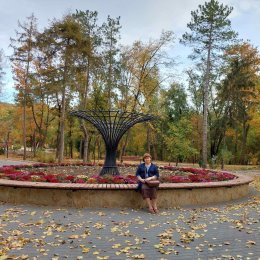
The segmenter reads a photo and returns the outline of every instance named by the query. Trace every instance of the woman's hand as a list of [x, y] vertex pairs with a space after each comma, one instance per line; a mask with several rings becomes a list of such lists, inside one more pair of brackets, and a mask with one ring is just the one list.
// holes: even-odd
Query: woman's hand
[[147, 181], [152, 180], [156, 180], [156, 177], [152, 176], [154, 177], [149, 177], [144, 180], [149, 180]]
[[145, 183], [145, 179], [140, 179], [139, 178], [140, 182]]

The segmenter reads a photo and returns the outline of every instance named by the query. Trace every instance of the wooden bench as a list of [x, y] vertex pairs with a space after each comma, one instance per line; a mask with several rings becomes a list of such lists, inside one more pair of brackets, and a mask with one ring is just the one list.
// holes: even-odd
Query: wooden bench
[[[60, 207], [93, 208], [139, 208], [146, 207], [145, 202], [141, 199], [140, 195], [135, 192], [137, 184], [98, 184], [76, 183], [59, 183], [37, 182], [15, 181], [0, 178], [0, 202], [16, 204], [31, 204]], [[225, 202], [241, 198], [247, 196], [249, 192], [249, 183], [253, 181], [253, 178], [243, 175], [235, 174], [238, 178], [228, 181], [193, 183], [161, 183], [158, 192], [158, 207], [168, 209], [173, 207], [201, 205], [206, 205], [210, 203], [216, 203]]]

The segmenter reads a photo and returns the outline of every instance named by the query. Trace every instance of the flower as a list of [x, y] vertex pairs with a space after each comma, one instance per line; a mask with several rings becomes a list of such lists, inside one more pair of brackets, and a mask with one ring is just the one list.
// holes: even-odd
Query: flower
[[78, 175], [75, 177], [79, 179], [83, 179], [87, 180], [88, 178], [88, 176], [82, 175]]
[[41, 177], [43, 176], [34, 175], [32, 176], [31, 177], [31, 181], [35, 182], [39, 182], [44, 180], [45, 179]]
[[90, 177], [87, 181], [87, 183], [94, 184], [92, 183], [97, 183], [97, 179], [92, 177]]
[[[15, 180], [22, 181], [30, 181], [58, 183], [86, 183], [121, 184], [136, 184], [137, 180], [136, 176], [130, 174], [126, 176], [117, 175], [115, 176], [108, 175], [102, 176], [96, 175], [90, 176], [82, 175], [73, 175], [64, 173], [60, 174], [51, 174], [43, 172], [38, 172], [33, 170], [35, 168], [39, 168], [61, 166], [65, 167], [68, 166], [92, 166], [95, 164], [87, 163], [81, 163], [73, 164], [65, 163], [59, 164], [55, 163], [49, 164], [38, 163], [33, 165], [16, 165], [6, 166], [0, 167], [0, 178], [5, 179]], [[202, 182], [223, 181], [230, 180], [236, 178], [236, 176], [230, 173], [226, 172], [220, 172], [206, 169], [194, 168], [181, 168], [170, 166], [164, 166], [159, 168], [167, 171], [167, 175], [160, 177], [161, 182], [172, 183], [179, 183]], [[132, 167], [137, 165], [125, 165], [122, 167]], [[27, 172], [28, 168], [33, 169]]]

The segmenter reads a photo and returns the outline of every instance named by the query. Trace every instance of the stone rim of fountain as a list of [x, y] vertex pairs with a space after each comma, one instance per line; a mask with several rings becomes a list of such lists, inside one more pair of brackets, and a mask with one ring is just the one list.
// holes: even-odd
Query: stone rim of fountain
[[[75, 183], [56, 183], [40, 182], [20, 181], [12, 180], [0, 179], [0, 186], [6, 186], [28, 188], [40, 188], [63, 189], [69, 189], [73, 190], [82, 189], [100, 189], [104, 190], [109, 189], [135, 189], [137, 186], [137, 184], [91, 184], [85, 183], [81, 184]], [[241, 175], [243, 174], [231, 173], [237, 177], [236, 179], [225, 181], [209, 182], [187, 183], [161, 183], [159, 189], [189, 189], [204, 188], [223, 187], [227, 187], [236, 186], [244, 184], [248, 184], [252, 182], [253, 178], [249, 176]]]

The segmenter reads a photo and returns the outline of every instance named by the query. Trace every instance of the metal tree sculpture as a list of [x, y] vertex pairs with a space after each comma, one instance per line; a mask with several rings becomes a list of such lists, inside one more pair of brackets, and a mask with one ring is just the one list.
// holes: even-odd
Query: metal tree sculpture
[[69, 114], [80, 118], [86, 120], [94, 125], [98, 130], [101, 134], [104, 140], [106, 149], [106, 155], [104, 165], [99, 175], [109, 174], [116, 175], [120, 175], [116, 163], [116, 153], [119, 142], [125, 132], [133, 126], [138, 123], [156, 119], [156, 117], [152, 115], [140, 113], [120, 111], [100, 110], [84, 110], [80, 111], [74, 111]]

